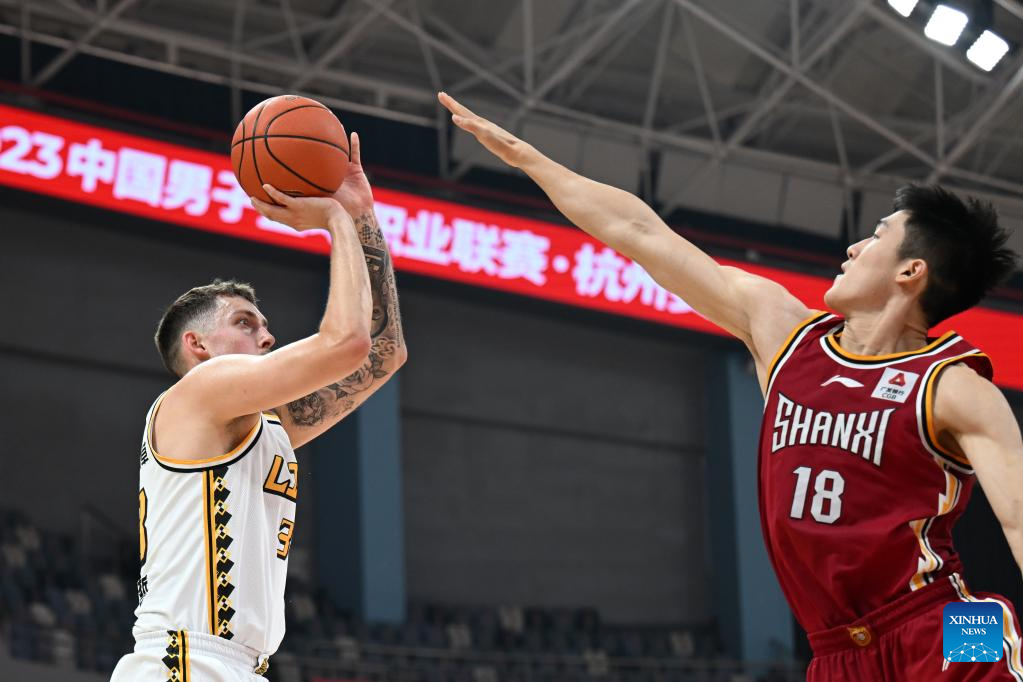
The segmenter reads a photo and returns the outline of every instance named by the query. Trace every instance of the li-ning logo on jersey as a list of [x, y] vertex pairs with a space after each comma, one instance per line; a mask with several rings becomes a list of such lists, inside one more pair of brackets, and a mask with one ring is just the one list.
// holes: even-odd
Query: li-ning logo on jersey
[[872, 393], [872, 397], [901, 403], [905, 402], [919, 377], [918, 374], [894, 368], [887, 368]]
[[833, 413], [822, 410], [815, 410], [798, 403], [779, 393], [772, 433], [772, 453], [797, 445], [817, 445], [834, 447], [861, 457], [880, 467], [884, 440], [887, 425], [895, 408], [854, 413]]
[[820, 385], [821, 387], [825, 387], [833, 383], [837, 383], [848, 388], [862, 388], [864, 385], [860, 382], [854, 379], [838, 375], [835, 375]]

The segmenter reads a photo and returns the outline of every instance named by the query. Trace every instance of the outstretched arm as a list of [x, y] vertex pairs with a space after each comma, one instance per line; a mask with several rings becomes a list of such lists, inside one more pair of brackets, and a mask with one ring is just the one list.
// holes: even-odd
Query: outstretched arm
[[965, 365], [952, 365], [939, 375], [934, 404], [934, 425], [939, 437], [939, 444], [966, 456], [972, 466], [990, 504], [999, 521], [1018, 566], [1023, 572], [1023, 442], [1018, 424], [1006, 399], [997, 387]]
[[637, 262], [661, 285], [680, 296], [699, 313], [746, 343], [760, 366], [763, 357], [765, 366], [791, 330], [811, 313], [804, 305], [778, 284], [735, 268], [720, 266], [708, 255], [673, 231], [638, 197], [617, 188], [588, 179], [551, 160], [527, 143], [489, 121], [478, 116], [446, 94], [440, 92], [439, 101], [452, 112], [454, 124], [475, 136], [482, 145], [506, 163], [523, 171], [540, 186], [559, 210], [573, 223], [597, 239]]
[[288, 432], [293, 446], [297, 448], [313, 439], [347, 416], [382, 386], [406, 362], [407, 354], [401, 323], [393, 265], [384, 235], [378, 226], [373, 206], [372, 190], [361, 164], [361, 144], [356, 132], [351, 137], [351, 158], [346, 178], [335, 196], [354, 221], [369, 275], [372, 306], [370, 329], [371, 343], [369, 353], [359, 368], [343, 379], [322, 388], [277, 409]]
[[362, 363], [370, 346], [371, 297], [368, 278], [355, 225], [339, 203], [331, 198], [292, 198], [264, 184], [276, 207], [253, 199], [256, 209], [273, 219], [285, 219], [298, 230], [326, 227], [331, 234], [330, 285], [326, 308], [317, 333], [264, 355], [229, 354], [211, 358], [192, 369], [169, 391], [161, 406], [161, 420], [175, 422], [200, 412], [202, 425], [220, 435], [224, 426], [240, 419], [251, 419], [259, 413], [307, 394], [310, 390], [349, 375]]

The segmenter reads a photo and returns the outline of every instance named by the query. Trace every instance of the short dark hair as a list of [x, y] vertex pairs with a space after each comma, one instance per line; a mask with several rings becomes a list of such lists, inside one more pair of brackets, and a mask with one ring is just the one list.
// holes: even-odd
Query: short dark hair
[[184, 376], [180, 353], [180, 339], [183, 332], [200, 318], [213, 312], [220, 297], [241, 297], [256, 305], [258, 301], [254, 289], [251, 285], [231, 279], [223, 280], [218, 278], [209, 284], [193, 288], [180, 296], [166, 309], [158, 325], [154, 339], [164, 365], [169, 372], [178, 377]]
[[906, 185], [896, 192], [893, 209], [908, 211], [904, 238], [898, 252], [898, 258], [921, 258], [928, 265], [928, 281], [920, 302], [930, 327], [977, 304], [990, 290], [1010, 276], [1016, 267], [1017, 255], [1005, 245], [1010, 233], [998, 225], [997, 213], [992, 203], [969, 197], [964, 200], [938, 185]]

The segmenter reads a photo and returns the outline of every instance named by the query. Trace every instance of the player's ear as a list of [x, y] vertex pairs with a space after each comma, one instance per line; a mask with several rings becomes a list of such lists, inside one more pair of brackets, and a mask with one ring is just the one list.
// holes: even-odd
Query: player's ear
[[183, 333], [182, 338], [182, 346], [183, 352], [190, 356], [194, 357], [201, 362], [210, 358], [211, 356], [200, 334], [192, 330]]
[[917, 258], [904, 260], [900, 265], [897, 281], [901, 283], [906, 283], [923, 282], [928, 274], [928, 268], [926, 263], [923, 259]]

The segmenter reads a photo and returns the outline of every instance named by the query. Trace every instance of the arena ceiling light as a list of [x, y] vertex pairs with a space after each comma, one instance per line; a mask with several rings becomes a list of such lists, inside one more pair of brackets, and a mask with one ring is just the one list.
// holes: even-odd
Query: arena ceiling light
[[920, 0], [888, 0], [888, 4], [900, 14], [904, 17], [909, 17]]
[[966, 54], [967, 58], [981, 69], [989, 72], [1009, 51], [1009, 44], [998, 35], [989, 30], [985, 30], [969, 49]]
[[924, 30], [925, 35], [929, 38], [944, 45], [951, 46], [955, 45], [966, 26], [968, 22], [967, 14], [948, 5], [938, 5], [934, 10]]

